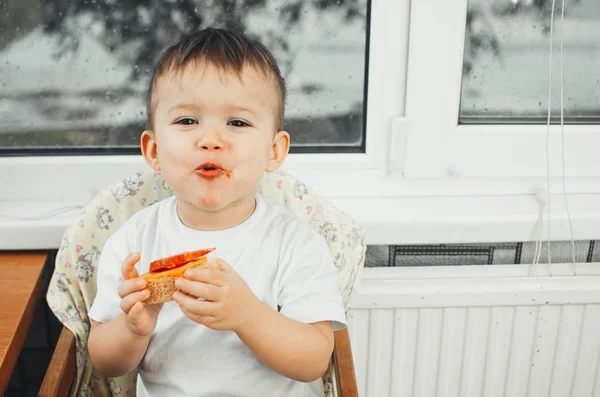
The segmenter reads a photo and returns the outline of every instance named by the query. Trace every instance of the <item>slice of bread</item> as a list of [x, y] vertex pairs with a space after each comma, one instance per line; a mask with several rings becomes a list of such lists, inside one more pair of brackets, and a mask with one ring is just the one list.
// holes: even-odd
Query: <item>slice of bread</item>
[[144, 301], [144, 304], [162, 303], [172, 301], [172, 295], [177, 289], [175, 285], [175, 280], [180, 277], [182, 277], [186, 270], [199, 266], [205, 266], [219, 271], [219, 266], [217, 262], [212, 262], [208, 263], [206, 256], [190, 262], [180, 267], [163, 271], [146, 273], [141, 276], [147, 283], [147, 287], [150, 291], [150, 297]]

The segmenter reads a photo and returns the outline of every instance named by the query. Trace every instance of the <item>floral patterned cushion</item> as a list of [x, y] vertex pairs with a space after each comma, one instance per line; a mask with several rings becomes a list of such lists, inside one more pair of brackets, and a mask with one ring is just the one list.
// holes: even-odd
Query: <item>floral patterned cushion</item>
[[[108, 236], [117, 229], [134, 213], [172, 195], [171, 190], [159, 172], [149, 170], [131, 175], [100, 193], [84, 207], [65, 232], [56, 258], [55, 267], [47, 295], [47, 300], [51, 309], [64, 326], [73, 332], [76, 338], [77, 375], [72, 390], [72, 396], [135, 396], [136, 373], [117, 378], [106, 378], [95, 371], [87, 354], [87, 340], [91, 322], [87, 315], [96, 294], [96, 271], [99, 257]], [[320, 197], [295, 178], [280, 171], [266, 174], [259, 185], [260, 193], [281, 203], [293, 213], [305, 220], [327, 240], [335, 263], [346, 309], [354, 295], [364, 263], [366, 248], [363, 242], [363, 232], [360, 225], [326, 200]], [[331, 369], [323, 378], [325, 385], [325, 396], [334, 396]]]

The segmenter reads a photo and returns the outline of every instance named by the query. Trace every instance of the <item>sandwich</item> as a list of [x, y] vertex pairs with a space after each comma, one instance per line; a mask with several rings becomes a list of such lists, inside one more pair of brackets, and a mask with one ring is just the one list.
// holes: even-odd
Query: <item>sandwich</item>
[[175, 279], [182, 277], [186, 270], [199, 266], [203, 266], [219, 270], [218, 264], [213, 262], [209, 263], [206, 255], [213, 251], [216, 248], [211, 248], [195, 251], [186, 252], [156, 260], [150, 263], [150, 271], [140, 276], [146, 280], [147, 287], [150, 291], [150, 297], [143, 302], [147, 304], [162, 303], [172, 301], [172, 295], [177, 289], [175, 285]]

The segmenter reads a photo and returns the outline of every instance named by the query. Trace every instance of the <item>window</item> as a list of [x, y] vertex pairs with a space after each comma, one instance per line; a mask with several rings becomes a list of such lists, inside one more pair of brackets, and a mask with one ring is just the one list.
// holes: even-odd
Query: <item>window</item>
[[225, 27], [243, 31], [267, 45], [277, 58], [288, 85], [287, 125], [292, 137], [292, 152], [344, 152], [365, 153], [365, 110], [367, 34], [369, 11], [367, 0], [337, 1], [332, 0], [279, 2], [275, 1], [160, 1], [147, 5], [142, 1], [70, 1], [10, 0], [0, 3], [0, 120], [0, 147], [6, 154], [41, 153], [57, 155], [63, 153], [138, 153], [139, 137], [145, 122], [145, 94], [154, 65], [163, 50], [189, 31], [209, 26]]
[[[549, 38], [552, 1], [499, 1], [469, 0], [467, 4], [467, 16], [460, 105], [459, 124], [546, 124], [548, 103]], [[598, 2], [580, 1], [568, 1], [565, 8], [564, 25], [559, 21], [561, 11], [559, 1], [555, 13], [556, 23], [554, 29], [555, 39], [553, 45], [553, 88], [551, 110], [552, 123], [560, 123], [560, 39], [558, 35], [563, 35], [564, 67], [564, 122], [571, 124], [597, 124], [600, 120], [600, 81], [596, 71], [600, 69], [600, 6]]]
[[[570, 241], [570, 222], [575, 241], [597, 240], [600, 227], [600, 162], [596, 153], [600, 145], [597, 67], [600, 3], [568, 0], [563, 30], [557, 7], [554, 26], [552, 126], [546, 128], [550, 0], [421, 0], [415, 1], [321, 0], [278, 2], [265, 0], [257, 2], [203, 1], [203, 26], [221, 15], [221, 26], [244, 26], [271, 46], [282, 65], [290, 61], [288, 127], [293, 136], [293, 150], [283, 167], [364, 225], [367, 245], [411, 246], [448, 244], [529, 242], [544, 239]], [[84, 69], [97, 71], [108, 85], [127, 81], [127, 90], [99, 90], [98, 102], [105, 105], [104, 123], [92, 127], [75, 123], [98, 119], [84, 114], [91, 109], [84, 101], [65, 100], [75, 92], [48, 91], [46, 100], [35, 89], [21, 94], [20, 108], [16, 110], [15, 93], [4, 88], [29, 83], [4, 77], [10, 68], [13, 78], [20, 69], [0, 58], [0, 111], [9, 123], [0, 123], [0, 150], [12, 154], [35, 154], [31, 156], [0, 156], [0, 249], [57, 247], [63, 230], [77, 208], [106, 186], [146, 166], [134, 145], [140, 126], [117, 124], [140, 107], [139, 94], [145, 85], [129, 73], [116, 80], [122, 64], [111, 64], [108, 72], [94, 64]], [[44, 19], [45, 2], [9, 0], [0, 4], [0, 56], [39, 26], [58, 28]], [[80, 15], [79, 23], [88, 23], [85, 33], [97, 35], [95, 23], [105, 30], [129, 6], [121, 2], [77, 0], [61, 20]], [[138, 64], [133, 42], [120, 41], [110, 34], [102, 39], [127, 54], [129, 69]], [[563, 38], [565, 133], [559, 124], [560, 88], [560, 32]], [[30, 100], [49, 103], [44, 117], [59, 117], [70, 130], [50, 129]], [[154, 26], [161, 32], [154, 40], [190, 22], [184, 17], [167, 14], [166, 23]], [[58, 78], [51, 63], [39, 72], [52, 77], [40, 80], [45, 84]], [[73, 10], [91, 4], [104, 10], [91, 15]], [[60, 78], [75, 81], [80, 70], [68, 69], [69, 76]], [[165, 12], [153, 9], [140, 12], [140, 25], [150, 13]], [[536, 197], [550, 195], [552, 205], [544, 206]], [[194, 1], [163, 1], [177, 8]], [[328, 70], [313, 66], [313, 60], [332, 66]], [[66, 116], [65, 109], [82, 109]], [[70, 146], [55, 143], [71, 139]], [[142, 123], [142, 114], [131, 123]], [[234, 14], [227, 10], [237, 3]], [[563, 147], [565, 182], [563, 186]]]
[[[564, 149], [564, 174], [569, 178], [591, 178], [600, 176], [600, 164], [594, 152], [600, 144], [597, 124], [600, 107], [597, 75], [600, 26], [597, 16], [600, 12], [599, 2], [569, 1], [562, 26], [560, 8], [555, 11], [553, 30], [552, 107], [553, 124], [547, 131], [546, 124], [548, 101], [550, 22], [551, 1], [492, 1], [464, 0], [456, 2], [427, 0], [412, 3], [406, 117], [411, 126], [406, 141], [406, 160], [401, 171], [409, 177], [491, 178], [534, 178], [526, 188], [530, 193], [535, 183], [542, 183], [549, 174], [557, 184], [550, 189], [561, 192], [560, 179], [563, 173], [562, 154]], [[563, 34], [565, 128], [558, 126], [560, 103], [560, 38]]]

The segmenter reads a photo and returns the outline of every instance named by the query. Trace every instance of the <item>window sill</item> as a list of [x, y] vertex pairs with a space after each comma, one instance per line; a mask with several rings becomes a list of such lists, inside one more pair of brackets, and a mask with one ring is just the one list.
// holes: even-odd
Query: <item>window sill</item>
[[[407, 196], [379, 197], [331, 197], [324, 195], [336, 205], [363, 225], [366, 233], [366, 243], [370, 245], [403, 244], [415, 244], [534, 241], [538, 237], [539, 230], [537, 226], [539, 206], [532, 195]], [[78, 215], [81, 202], [47, 201], [0, 201], [0, 250], [33, 249], [55, 249], [59, 247], [63, 233], [74, 217]], [[573, 194], [568, 196], [574, 240], [600, 239], [600, 193], [592, 194]], [[570, 232], [562, 195], [554, 194], [551, 198], [551, 240], [570, 240]], [[544, 212], [543, 239], [547, 238], [546, 221], [547, 213]], [[57, 208], [65, 208], [62, 212], [56, 213]], [[52, 216], [40, 216], [54, 212]]]
[[[27, 202], [3, 201], [0, 205], [0, 250], [57, 249], [60, 245], [62, 235], [72, 220], [79, 214], [81, 203], [69, 203], [52, 201], [48, 202], [41, 202], [31, 201]], [[55, 209], [63, 207], [68, 208], [58, 213]], [[51, 216], [43, 216], [51, 213], [55, 214]]]

